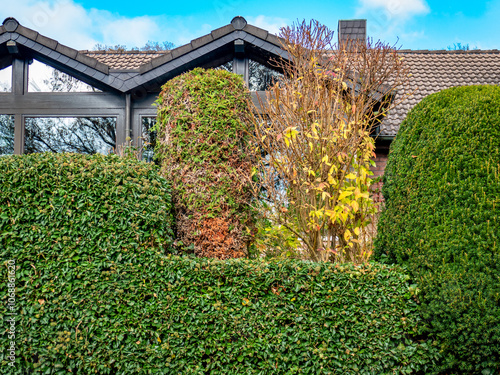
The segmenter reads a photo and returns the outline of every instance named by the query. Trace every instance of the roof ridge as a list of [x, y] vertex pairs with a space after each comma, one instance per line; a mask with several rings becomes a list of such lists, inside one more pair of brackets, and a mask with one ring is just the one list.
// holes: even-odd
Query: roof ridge
[[403, 53], [426, 54], [475, 54], [496, 53], [500, 53], [500, 49], [489, 49], [485, 50], [481, 49], [467, 50], [442, 50], [444, 49], [439, 50], [435, 50], [423, 49], [419, 50], [405, 49], [401, 49], [397, 52]]
[[86, 54], [165, 54], [170, 52], [170, 50], [157, 51], [155, 50], [148, 51], [132, 50], [121, 51], [113, 50], [114, 51], [98, 50], [95, 51], [91, 50], [81, 50], [78, 52]]

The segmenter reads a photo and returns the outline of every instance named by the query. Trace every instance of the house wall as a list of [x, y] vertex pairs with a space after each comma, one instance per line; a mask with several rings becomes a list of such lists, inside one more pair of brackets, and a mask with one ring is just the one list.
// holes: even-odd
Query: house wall
[[372, 195], [375, 202], [383, 202], [384, 198], [381, 191], [382, 187], [382, 181], [381, 181], [386, 166], [388, 155], [387, 153], [378, 153], [375, 158], [371, 159], [375, 161], [376, 165], [370, 169], [373, 173], [372, 178], [380, 180], [372, 185]]
[[388, 155], [390, 150], [390, 146], [392, 139], [382, 139], [380, 138], [375, 141], [376, 148], [375, 151], [376, 156], [372, 160], [376, 163], [370, 169], [373, 174], [372, 179], [380, 180], [372, 185], [372, 195], [375, 202], [384, 202], [384, 198], [382, 194], [382, 179], [388, 159]]

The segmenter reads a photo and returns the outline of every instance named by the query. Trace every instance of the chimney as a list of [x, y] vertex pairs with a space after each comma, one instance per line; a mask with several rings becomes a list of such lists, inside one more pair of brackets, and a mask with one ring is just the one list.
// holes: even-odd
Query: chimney
[[349, 41], [359, 41], [365, 43], [367, 38], [366, 33], [366, 19], [359, 19], [357, 20], [339, 20], [338, 25], [338, 44], [340, 45]]

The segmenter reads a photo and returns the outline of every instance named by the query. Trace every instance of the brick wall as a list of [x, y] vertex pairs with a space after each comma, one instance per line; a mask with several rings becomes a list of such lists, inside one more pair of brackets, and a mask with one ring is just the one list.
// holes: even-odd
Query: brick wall
[[[370, 169], [373, 173], [372, 179], [374, 179], [378, 177], [382, 178], [387, 162], [388, 155], [386, 150], [381, 151], [376, 152], [376, 156], [373, 160], [375, 161], [375, 167], [371, 167]], [[381, 191], [382, 185], [382, 181], [378, 181], [372, 185], [372, 191], [373, 197], [375, 202], [383, 202], [384, 198]]]

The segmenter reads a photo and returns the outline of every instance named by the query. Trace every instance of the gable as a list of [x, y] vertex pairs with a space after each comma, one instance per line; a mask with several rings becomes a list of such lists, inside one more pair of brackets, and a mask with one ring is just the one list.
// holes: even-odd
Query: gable
[[133, 92], [135, 90], [150, 92], [158, 92], [162, 84], [175, 76], [197, 67], [211, 68], [232, 60], [239, 55], [267, 64], [270, 58], [286, 57], [286, 53], [281, 48], [280, 39], [264, 30], [248, 24], [243, 17], [235, 17], [230, 24], [215, 30], [209, 34], [193, 40], [187, 44], [166, 52], [126, 52], [78, 51], [57, 42], [21, 25], [14, 18], [7, 18], [0, 28], [0, 66], [12, 64], [12, 59], [37, 60], [103, 91]]

